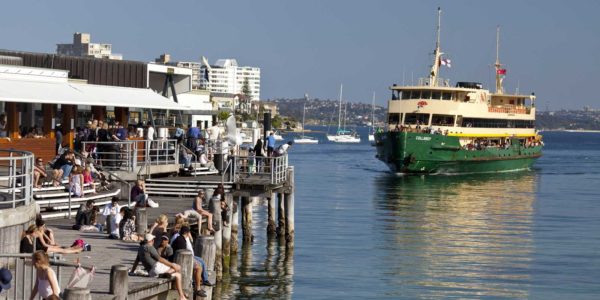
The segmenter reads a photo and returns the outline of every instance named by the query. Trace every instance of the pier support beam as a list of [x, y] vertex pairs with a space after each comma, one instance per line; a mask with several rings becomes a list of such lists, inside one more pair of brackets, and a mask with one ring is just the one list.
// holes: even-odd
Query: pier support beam
[[63, 295], [63, 299], [66, 300], [91, 300], [90, 290], [87, 288], [66, 288], [64, 291]]
[[43, 123], [42, 128], [43, 126], [43, 133], [51, 138], [55, 138], [55, 134], [53, 130], [52, 129], [52, 121], [56, 113], [56, 105], [54, 104], [42, 104]]
[[229, 272], [230, 261], [231, 247], [231, 243], [232, 229], [231, 225], [232, 221], [233, 196], [230, 192], [225, 195], [225, 202], [228, 208], [227, 212], [223, 216], [223, 223], [224, 225], [222, 229], [222, 237], [223, 259], [223, 268], [224, 272]]
[[242, 224], [243, 236], [244, 242], [250, 242], [253, 240], [252, 227], [252, 202], [251, 202], [249, 197], [242, 197]]
[[217, 276], [217, 280], [220, 281], [222, 278], [222, 272], [223, 268], [222, 261], [223, 254], [222, 241], [223, 226], [222, 221], [221, 211], [220, 198], [212, 198], [209, 206], [210, 210], [213, 215], [213, 226], [215, 230], [214, 234], [214, 238], [216, 247], [215, 266], [215, 271]]
[[290, 166], [287, 171], [288, 178], [289, 192], [285, 196], [285, 204], [286, 226], [286, 242], [287, 240], [286, 246], [290, 248], [294, 247], [295, 226], [294, 221], [294, 167]]
[[194, 259], [191, 251], [187, 250], [178, 250], [175, 256], [175, 263], [179, 265], [181, 268], [182, 284], [182, 288], [185, 293], [189, 295], [193, 291], [192, 284], [193, 265]]
[[270, 235], [276, 234], [276, 196], [277, 194], [272, 191], [269, 193], [268, 206], [268, 217], [267, 234]]
[[231, 250], [230, 252], [232, 256], [235, 256], [238, 252], [239, 247], [238, 238], [239, 217], [240, 197], [236, 197], [233, 201], [231, 209], [232, 218], [231, 219]]
[[277, 235], [281, 236], [285, 236], [286, 217], [285, 210], [285, 194], [283, 193], [278, 193], [278, 222]]
[[135, 219], [136, 227], [136, 233], [140, 234], [144, 234], [148, 229], [147, 213], [146, 208], [137, 208], [136, 211], [136, 221]]
[[126, 300], [128, 293], [128, 278], [129, 280], [128, 271], [128, 267], [124, 265], [113, 265], [110, 272], [109, 287], [109, 293], [115, 296], [114, 300]]
[[201, 236], [196, 239], [194, 249], [194, 253], [199, 256], [205, 261], [207, 270], [212, 272], [214, 269], [216, 253], [216, 247], [215, 240], [213, 236]]

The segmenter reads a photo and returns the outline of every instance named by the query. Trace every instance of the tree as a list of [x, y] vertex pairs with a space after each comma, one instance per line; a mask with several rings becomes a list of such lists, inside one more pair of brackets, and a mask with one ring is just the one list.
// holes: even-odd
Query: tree
[[226, 120], [230, 115], [230, 113], [226, 111], [220, 111], [217, 116], [219, 120]]
[[246, 102], [247, 101], [249, 101], [252, 99], [251, 95], [251, 91], [249, 83], [247, 76], [244, 80], [242, 88], [242, 93], [245, 97]]
[[282, 124], [283, 122], [282, 118], [278, 115], [277, 115], [273, 117], [271, 123], [273, 128], [279, 129], [282, 128]]

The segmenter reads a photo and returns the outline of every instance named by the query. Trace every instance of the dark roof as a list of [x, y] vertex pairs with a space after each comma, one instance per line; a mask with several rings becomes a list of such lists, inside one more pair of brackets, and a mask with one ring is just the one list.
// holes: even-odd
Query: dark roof
[[69, 56], [54, 54], [4, 50], [0, 50], [0, 55], [22, 58], [22, 66], [65, 70], [69, 71], [69, 78], [86, 80], [91, 84], [141, 88], [146, 88], [147, 84], [147, 63], [138, 61], [120, 60], [112, 60], [103, 58], [83, 57]]

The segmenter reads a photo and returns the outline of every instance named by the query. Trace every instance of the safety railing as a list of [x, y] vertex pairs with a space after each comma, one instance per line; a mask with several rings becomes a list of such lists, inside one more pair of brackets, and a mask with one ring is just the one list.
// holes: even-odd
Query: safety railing
[[258, 183], [262, 182], [275, 185], [285, 182], [287, 178], [288, 156], [287, 154], [277, 157], [266, 157], [244, 156], [234, 156], [232, 161], [233, 179], [234, 182], [253, 180]]
[[101, 142], [95, 142], [93, 141], [83, 142], [84, 149], [90, 150], [90, 154], [97, 165], [102, 167], [103, 170], [133, 172], [138, 165], [157, 165], [178, 164], [179, 146], [176, 139], [162, 139], [158, 140], [134, 140]]
[[31, 152], [11, 150], [0, 150], [0, 209], [7, 208], [16, 208], [17, 206], [28, 205], [32, 199], [33, 179], [33, 174], [34, 156]]
[[[9, 270], [13, 278], [10, 289], [0, 295], [0, 299], [29, 299], [35, 283], [36, 277], [36, 272], [32, 262], [32, 254], [25, 253], [21, 254], [0, 253], [0, 266]], [[59, 286], [61, 286], [61, 273], [64, 266], [72, 266], [61, 261], [62, 257], [60, 254], [52, 254], [50, 257], [50, 265], [55, 271]]]

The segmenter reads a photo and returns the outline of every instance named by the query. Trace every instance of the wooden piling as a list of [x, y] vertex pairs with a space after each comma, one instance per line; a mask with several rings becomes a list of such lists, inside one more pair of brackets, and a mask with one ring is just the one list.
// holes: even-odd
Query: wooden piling
[[228, 273], [229, 271], [231, 247], [231, 241], [232, 227], [231, 229], [232, 218], [233, 194], [229, 193], [225, 195], [225, 201], [227, 205], [228, 209], [227, 213], [225, 214], [225, 218], [222, 223], [223, 223], [222, 237], [223, 259], [223, 271]]
[[190, 294], [193, 290], [192, 285], [193, 264], [194, 260], [192, 252], [186, 249], [187, 250], [178, 250], [175, 255], [175, 263], [181, 267], [182, 285], [183, 290], [186, 294]]
[[276, 196], [277, 194], [272, 191], [269, 193], [268, 206], [268, 217], [267, 234], [270, 235], [276, 234]]
[[285, 212], [285, 194], [283, 193], [278, 193], [278, 222], [277, 235], [280, 236], [285, 236], [286, 215]]
[[295, 226], [294, 221], [294, 166], [289, 166], [287, 172], [288, 181], [287, 183], [289, 187], [288, 192], [285, 197], [285, 206], [286, 224], [285, 228], [286, 228], [286, 239], [287, 243], [286, 246], [292, 248], [294, 247]]
[[113, 265], [110, 272], [109, 287], [109, 293], [115, 296], [114, 300], [126, 300], [128, 293], [128, 282], [129, 278], [128, 273], [128, 267], [124, 265]]
[[136, 218], [135, 222], [136, 228], [136, 233], [140, 234], [144, 234], [148, 229], [147, 215], [147, 211], [146, 208], [137, 208], [136, 211]]
[[244, 242], [250, 242], [253, 240], [252, 227], [252, 202], [251, 202], [249, 197], [243, 197], [242, 200], [242, 226], [243, 236]]
[[217, 279], [219, 282], [222, 278], [222, 259], [223, 255], [222, 248], [222, 238], [223, 228], [221, 212], [220, 197], [215, 198], [214, 196], [211, 202], [210, 208], [213, 215], [213, 226], [215, 230], [214, 235], [214, 239], [216, 247], [215, 264], [215, 271], [217, 275]]
[[66, 288], [64, 291], [63, 295], [63, 299], [66, 300], [91, 300], [90, 290], [87, 288]]
[[215, 238], [212, 236], [202, 236], [198, 237], [195, 243], [194, 250], [195, 254], [200, 256], [205, 262], [208, 271], [213, 271], [214, 269], [216, 253], [216, 249]]
[[231, 250], [230, 252], [231, 256], [235, 256], [238, 252], [239, 246], [238, 240], [239, 210], [240, 204], [239, 206], [240, 200], [239, 202], [240, 197], [236, 197], [233, 202], [232, 204], [231, 211], [232, 215], [231, 222]]

